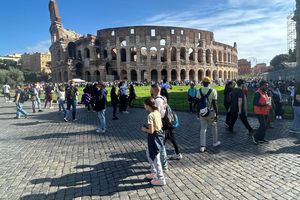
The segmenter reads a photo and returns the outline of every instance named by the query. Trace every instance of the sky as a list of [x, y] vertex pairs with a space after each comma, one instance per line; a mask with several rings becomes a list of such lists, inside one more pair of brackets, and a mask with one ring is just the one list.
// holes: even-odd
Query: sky
[[[276, 55], [283, 53], [287, 53], [287, 16], [292, 13], [295, 7], [295, 0], [153, 0], [149, 1], [145, 0], [116, 0], [112, 1], [102, 0], [56, 0], [64, 27], [75, 31], [81, 34], [96, 34], [97, 30], [107, 28], [136, 25], [148, 25], [177, 26], [191, 28], [195, 28], [214, 32], [215, 41], [231, 45], [237, 42], [239, 59], [244, 58], [252, 61], [252, 65], [263, 62], [267, 63]], [[50, 36], [49, 32], [50, 22], [48, 7], [49, 0], [11, 0], [7, 1], [1, 1], [1, 8], [0, 17], [1, 21], [0, 38], [0, 55], [5, 55], [13, 53], [22, 53], [43, 52], [48, 51], [50, 44]]]

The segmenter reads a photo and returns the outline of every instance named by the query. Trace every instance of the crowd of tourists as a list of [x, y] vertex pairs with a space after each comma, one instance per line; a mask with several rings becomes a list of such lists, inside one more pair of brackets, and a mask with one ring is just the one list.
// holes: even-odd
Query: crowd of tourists
[[[236, 133], [234, 126], [239, 117], [252, 139], [255, 145], [269, 143], [265, 138], [267, 129], [271, 127], [271, 111], [274, 110], [276, 120], [282, 120], [284, 115], [284, 110], [282, 104], [286, 101], [292, 104], [294, 111], [294, 117], [290, 132], [295, 133], [300, 133], [300, 83], [286, 81], [244, 80], [240, 79], [236, 81], [229, 81], [225, 84], [223, 104], [226, 110], [226, 118], [224, 126], [226, 127], [229, 133]], [[161, 84], [153, 83], [149, 91], [150, 97], [144, 101], [144, 107], [148, 113], [147, 122], [140, 130], [148, 135], [147, 144], [148, 144], [146, 153], [152, 172], [146, 175], [153, 185], [165, 185], [164, 171], [168, 171], [168, 159], [174, 159], [179, 160], [183, 158], [176, 141], [174, 126], [172, 120], [176, 121], [177, 116], [172, 110], [168, 102], [169, 97], [168, 92], [172, 87], [165, 79]], [[16, 105], [16, 119], [18, 119], [23, 115], [26, 119], [29, 113], [23, 109], [24, 102], [28, 100], [32, 102], [32, 112], [43, 112], [41, 102], [41, 95], [44, 91], [45, 97], [44, 109], [48, 108], [53, 109], [53, 96], [56, 95], [59, 112], [63, 112], [63, 119], [66, 123], [71, 120], [76, 121], [78, 97], [79, 94], [77, 85], [73, 80], [66, 84], [42, 84], [38, 83], [27, 85], [23, 90], [19, 84], [16, 88], [14, 101]], [[110, 92], [113, 117], [112, 120], [118, 120], [117, 112], [119, 107], [119, 113], [128, 114], [128, 108], [137, 97], [133, 83], [128, 84], [124, 81], [107, 83], [103, 82], [91, 83], [86, 84], [83, 91], [81, 102], [86, 107], [88, 112], [97, 112], [98, 121], [97, 133], [105, 133], [107, 128], [105, 115], [107, 104], [107, 90], [105, 89], [108, 85], [112, 87]], [[206, 151], [206, 136], [208, 128], [210, 126], [214, 149], [222, 145], [218, 135], [218, 128], [217, 128], [219, 112], [218, 107], [218, 92], [210, 85], [214, 82], [208, 77], [204, 77], [202, 81], [202, 87], [198, 90], [194, 82], [188, 82], [190, 87], [187, 92], [187, 100], [189, 104], [189, 112], [196, 113], [201, 125], [200, 138], [200, 152]], [[258, 129], [254, 129], [248, 122], [248, 90], [254, 90], [254, 97], [253, 101], [254, 113], [258, 119], [259, 125]], [[6, 83], [3, 87], [3, 93], [5, 102], [12, 102], [10, 94], [10, 86]], [[174, 148], [175, 154], [167, 157], [165, 145], [167, 140], [171, 142]]]

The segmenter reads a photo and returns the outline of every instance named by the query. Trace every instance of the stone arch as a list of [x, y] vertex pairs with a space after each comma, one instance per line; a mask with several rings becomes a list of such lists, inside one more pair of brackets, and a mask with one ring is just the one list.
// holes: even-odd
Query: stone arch
[[220, 50], [218, 53], [218, 61], [221, 62], [222, 62], [222, 52]]
[[166, 48], [162, 48], [160, 49], [161, 55], [161, 62], [167, 62], [167, 52]]
[[171, 72], [171, 81], [176, 81], [177, 79], [177, 72], [174, 68]]
[[166, 46], [166, 40], [165, 39], [161, 39], [160, 42], [161, 47], [162, 46]]
[[213, 73], [213, 78], [212, 76], [213, 80], [218, 80], [218, 74], [217, 70], [214, 70]]
[[158, 74], [157, 69], [156, 71], [155, 69], [151, 71], [151, 81], [153, 81], [157, 82], [158, 80]]
[[82, 74], [83, 76], [82, 72], [83, 68], [83, 64], [79, 62], [79, 64], [78, 62], [75, 66], [75, 78], [79, 78], [82, 79]]
[[223, 53], [223, 62], [227, 62], [227, 54], [225, 53]]
[[91, 73], [89, 71], [85, 71], [84, 80], [87, 80], [85, 81], [90, 82], [91, 80]]
[[147, 52], [147, 48], [146, 47], [142, 47], [141, 50], [141, 61], [144, 62], [142, 61], [147, 61], [147, 55], [148, 57]]
[[114, 75], [114, 80], [119, 80], [119, 76], [117, 71], [113, 70], [112, 73], [113, 77]]
[[120, 44], [121, 47], [126, 47], [127, 45], [127, 44], [126, 40], [123, 40]]
[[103, 56], [105, 60], [108, 56], [108, 53], [106, 49], [103, 50]]
[[111, 51], [112, 60], [117, 60], [117, 52], [116, 48], [112, 48]]
[[131, 77], [131, 81], [137, 81], [137, 74], [136, 70], [131, 70], [130, 77]]
[[63, 76], [63, 80], [64, 82], [68, 82], [68, 78], [69, 80], [68, 76], [68, 72], [66, 71], [64, 71]]
[[211, 71], [208, 69], [207, 68], [205, 75], [206, 76], [211, 78]]
[[76, 44], [73, 42], [69, 42], [68, 45], [67, 49], [68, 47], [68, 55], [70, 59], [75, 59], [76, 57]]
[[211, 53], [210, 49], [207, 49], [206, 52], [206, 62], [207, 64], [211, 64]]
[[84, 51], [84, 58], [85, 58], [89, 59], [90, 57], [90, 50], [87, 48], [85, 48]]
[[189, 48], [189, 60], [191, 61], [195, 61], [195, 52], [193, 48]]
[[177, 49], [174, 47], [172, 47], [171, 50], [171, 61], [177, 61]]
[[156, 47], [152, 47], [151, 46], [150, 51], [151, 60], [157, 60], [157, 48]]
[[125, 70], [121, 70], [121, 75], [120, 73], [121, 78], [120, 76], [121, 80], [127, 80], [128, 79], [127, 75], [127, 71]]
[[198, 81], [201, 81], [204, 77], [204, 72], [201, 68], [199, 71], [198, 69]]
[[199, 49], [198, 52], [198, 61], [199, 63], [203, 63], [204, 62], [203, 57], [203, 49]]
[[180, 70], [180, 80], [183, 81], [186, 79], [186, 73], [185, 69], [181, 69], [183, 70]]
[[130, 50], [130, 61], [132, 62], [136, 62], [137, 60], [137, 48], [133, 47], [131, 47]]
[[97, 69], [95, 72], [94, 70], [94, 81], [100, 81], [100, 73]]
[[148, 79], [148, 74], [146, 70], [142, 70], [141, 73], [141, 81], [147, 81]]
[[229, 64], [230, 62], [231, 64], [231, 55], [232, 54], [228, 53], [228, 60], [227, 58]]
[[186, 60], [186, 48], [185, 47], [181, 47], [180, 50], [180, 60]]
[[166, 79], [167, 81], [168, 75], [166, 68], [165, 70], [164, 68], [161, 72], [161, 78], [162, 80]]
[[58, 82], [61, 83], [62, 81], [62, 73], [60, 71], [58, 74]]
[[189, 81], [195, 81], [195, 72], [192, 68], [189, 72]]
[[223, 73], [221, 69], [219, 72], [219, 78], [220, 80], [224, 80], [223, 77]]
[[213, 63], [216, 64], [218, 60], [217, 59], [217, 51], [215, 50], [213, 50]]
[[82, 60], [82, 55], [81, 50], [78, 50], [77, 55], [78, 59], [81, 60]]
[[125, 48], [121, 48], [120, 50], [121, 62], [126, 62], [127, 61], [126, 54], [126, 49]]
[[96, 58], [99, 59], [101, 58], [101, 52], [99, 48], [96, 48]]

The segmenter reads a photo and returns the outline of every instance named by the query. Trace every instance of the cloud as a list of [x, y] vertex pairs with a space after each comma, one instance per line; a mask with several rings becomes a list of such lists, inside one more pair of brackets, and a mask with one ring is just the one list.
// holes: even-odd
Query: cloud
[[26, 52], [28, 53], [43, 52], [48, 52], [49, 50], [50, 44], [51, 46], [51, 41], [49, 40], [43, 40], [45, 41], [40, 41], [33, 45], [34, 46], [29, 46], [25, 48]]
[[294, 2], [283, 0], [267, 0], [263, 1], [253, 0], [228, 0], [227, 4], [222, 3], [222, 4], [213, 5], [209, 10], [199, 8], [188, 10], [181, 12], [165, 13], [152, 16], [145, 20], [144, 24], [167, 26], [178, 26], [194, 28], [211, 31], [214, 32], [216, 41], [225, 43], [231, 45], [235, 42], [238, 44], [239, 58], [247, 58], [255, 57], [258, 62], [269, 62], [275, 55], [287, 52], [287, 16], [294, 8]]

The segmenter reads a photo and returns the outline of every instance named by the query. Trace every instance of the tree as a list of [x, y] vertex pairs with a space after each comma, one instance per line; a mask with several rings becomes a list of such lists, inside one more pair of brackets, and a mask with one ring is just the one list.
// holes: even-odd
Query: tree
[[2, 69], [0, 69], [0, 84], [4, 84], [6, 83], [13, 87], [14, 87], [18, 84], [19, 84], [23, 83], [25, 79], [24, 78], [23, 72], [15, 68], [10, 67], [8, 70]]
[[284, 67], [283, 62], [287, 62], [289, 59], [289, 55], [287, 54], [279, 54], [281, 55], [277, 55], [270, 61], [270, 65], [273, 66], [274, 71], [280, 70], [285, 68], [285, 65]]

